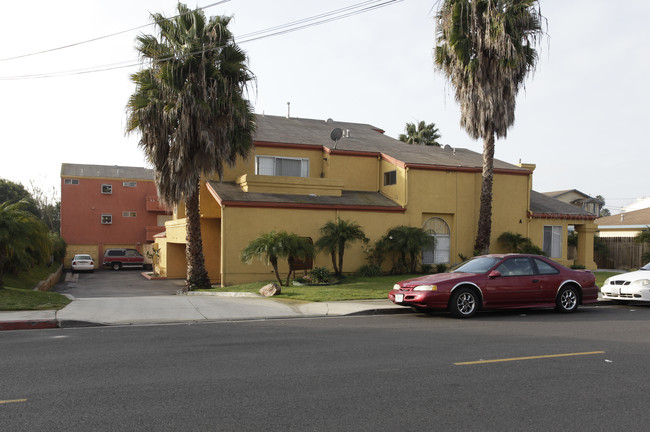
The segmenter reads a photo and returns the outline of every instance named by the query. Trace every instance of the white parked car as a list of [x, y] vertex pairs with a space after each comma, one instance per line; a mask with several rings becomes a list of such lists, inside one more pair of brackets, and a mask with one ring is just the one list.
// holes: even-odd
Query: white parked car
[[608, 278], [601, 289], [602, 297], [605, 299], [629, 301], [650, 301], [650, 262], [637, 271], [625, 273]]
[[72, 260], [72, 272], [79, 271], [94, 271], [94, 262], [91, 256], [86, 254], [76, 254]]

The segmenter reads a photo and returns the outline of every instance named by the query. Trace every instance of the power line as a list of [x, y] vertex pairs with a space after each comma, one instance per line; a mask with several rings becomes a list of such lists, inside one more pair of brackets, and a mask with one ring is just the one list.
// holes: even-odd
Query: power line
[[[261, 30], [242, 35], [240, 40], [238, 37], [238, 44], [243, 44], [257, 40], [301, 30], [335, 21], [371, 11], [404, 1], [405, 0], [368, 0], [356, 4], [299, 20]], [[5, 77], [0, 77], [0, 80], [17, 80], [51, 78], [57, 77], [95, 73], [138, 66], [141, 63], [126, 60], [122, 62], [68, 71]], [[102, 39], [112, 35], [102, 37], [67, 46], [69, 47]], [[225, 0], [200, 8], [202, 9], [216, 5], [231, 0]], [[113, 34], [114, 35], [121, 34], [132, 30], [127, 30]], [[66, 48], [60, 47], [46, 52]], [[135, 28], [138, 29], [145, 26]], [[36, 53], [30, 55], [36, 55]]]
[[[22, 55], [0, 59], [1, 62], [19, 59], [38, 55], [53, 52], [78, 46], [116, 36], [134, 31], [151, 25], [151, 23], [136, 27], [102, 36], [66, 45], [58, 47]], [[224, 3], [231, 1], [232, 0], [222, 0], [202, 7], [196, 8], [202, 10]], [[176, 15], [173, 18], [180, 16]]]

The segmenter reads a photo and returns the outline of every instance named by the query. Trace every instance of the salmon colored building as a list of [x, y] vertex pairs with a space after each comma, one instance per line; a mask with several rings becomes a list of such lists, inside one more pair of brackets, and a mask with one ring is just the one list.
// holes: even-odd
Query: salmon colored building
[[64, 264], [69, 267], [72, 257], [79, 253], [86, 253], [92, 256], [97, 266], [101, 266], [101, 260], [106, 249], [111, 248], [134, 248], [143, 253], [153, 242], [155, 235], [165, 230], [164, 224], [173, 218], [160, 204], [151, 170], [139, 167], [88, 165], [63, 163], [61, 170], [61, 235], [68, 245]]

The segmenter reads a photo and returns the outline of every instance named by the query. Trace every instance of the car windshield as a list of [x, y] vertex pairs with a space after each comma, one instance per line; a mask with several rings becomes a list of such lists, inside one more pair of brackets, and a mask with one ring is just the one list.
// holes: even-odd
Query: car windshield
[[478, 257], [469, 260], [459, 265], [459, 266], [452, 270], [453, 273], [469, 273], [482, 274], [486, 273], [498, 263], [502, 258], [490, 257]]
[[82, 260], [91, 260], [92, 258], [88, 255], [76, 255], [75, 259]]
[[640, 268], [640, 270], [649, 270], [650, 272], [650, 263], [647, 263], [646, 265]]

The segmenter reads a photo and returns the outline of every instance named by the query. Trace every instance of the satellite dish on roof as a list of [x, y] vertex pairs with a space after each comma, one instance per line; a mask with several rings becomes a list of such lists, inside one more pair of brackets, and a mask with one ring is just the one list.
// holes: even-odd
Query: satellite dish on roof
[[331, 140], [336, 142], [337, 141], [342, 137], [342, 129], [340, 128], [336, 128], [332, 130], [330, 136]]

